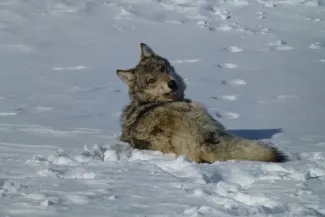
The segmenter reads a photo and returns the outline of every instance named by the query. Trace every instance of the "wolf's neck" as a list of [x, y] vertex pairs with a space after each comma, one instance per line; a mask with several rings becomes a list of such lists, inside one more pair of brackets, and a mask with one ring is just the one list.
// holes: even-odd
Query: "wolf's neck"
[[187, 102], [191, 100], [184, 98], [184, 94], [183, 92], [178, 95], [176, 99], [168, 100], [153, 100], [155, 101], [147, 100], [141, 100], [141, 98], [137, 97], [137, 95], [129, 93], [129, 97], [130, 101], [129, 105], [134, 106], [138, 106], [150, 104], [159, 104], [168, 102], [181, 101], [185, 101]]
[[133, 100], [131, 100], [129, 105], [133, 107], [145, 106], [146, 105], [157, 104], [166, 103], [161, 101], [151, 102], [144, 102]]
[[148, 102], [144, 102], [133, 100], [130, 101], [129, 106], [134, 107], [144, 106], [155, 105], [163, 104], [167, 103], [178, 102], [184, 102], [188, 103], [192, 101], [190, 99], [182, 98], [183, 99], [179, 99], [168, 101], [158, 101]]

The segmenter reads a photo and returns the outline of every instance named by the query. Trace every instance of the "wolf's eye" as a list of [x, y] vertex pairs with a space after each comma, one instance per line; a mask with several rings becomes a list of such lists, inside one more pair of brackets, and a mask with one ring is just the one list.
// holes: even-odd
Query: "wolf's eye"
[[147, 81], [148, 84], [151, 84], [155, 82], [156, 80], [153, 78], [148, 78]]

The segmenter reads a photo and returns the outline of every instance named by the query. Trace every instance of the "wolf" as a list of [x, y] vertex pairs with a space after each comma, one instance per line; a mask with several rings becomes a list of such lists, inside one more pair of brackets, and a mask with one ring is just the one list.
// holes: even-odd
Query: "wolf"
[[126, 70], [118, 69], [116, 72], [119, 78], [128, 85], [128, 90], [130, 102], [123, 110], [120, 120], [121, 123], [122, 133], [119, 140], [130, 144], [132, 148], [150, 150], [157, 150], [163, 153], [173, 153], [177, 156], [185, 156], [190, 160], [199, 163], [213, 163], [217, 161], [240, 160], [272, 162], [283, 162], [287, 161], [287, 156], [282, 153], [278, 149], [260, 141], [245, 139], [226, 132], [224, 125], [219, 122], [210, 115], [202, 104], [192, 101], [184, 96], [186, 85], [181, 76], [176, 73], [174, 68], [167, 59], [157, 54], [148, 45], [141, 43], [141, 55], [139, 63], [133, 68]]

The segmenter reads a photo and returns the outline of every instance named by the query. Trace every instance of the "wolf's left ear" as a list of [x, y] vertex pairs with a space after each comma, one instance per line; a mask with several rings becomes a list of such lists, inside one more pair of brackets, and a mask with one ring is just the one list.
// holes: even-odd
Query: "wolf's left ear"
[[145, 57], [146, 58], [151, 57], [155, 55], [154, 51], [147, 45], [145, 43], [141, 43], [140, 45], [141, 49], [141, 57]]
[[129, 84], [134, 80], [135, 76], [134, 77], [134, 72], [130, 70], [119, 70], [119, 68], [116, 72], [120, 79], [126, 83]]

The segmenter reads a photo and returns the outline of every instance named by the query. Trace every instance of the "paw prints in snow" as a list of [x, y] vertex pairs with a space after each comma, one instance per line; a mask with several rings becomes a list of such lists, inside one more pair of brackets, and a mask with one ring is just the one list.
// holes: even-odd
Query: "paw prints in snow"
[[238, 67], [238, 65], [231, 63], [224, 63], [223, 65], [219, 64], [218, 63], [217, 67], [222, 68], [233, 69]]
[[27, 107], [22, 107], [17, 109], [16, 111], [19, 111], [17, 112], [27, 114], [29, 113], [38, 114], [40, 113], [49, 111], [54, 109], [53, 107], [37, 106], [33, 107], [25, 106]]
[[170, 62], [178, 64], [189, 63], [195, 63], [200, 61], [200, 59], [186, 59], [184, 60], [174, 60]]
[[18, 114], [15, 112], [0, 112], [0, 117], [13, 116]]
[[318, 18], [304, 17], [305, 20], [309, 20], [315, 22], [319, 22], [323, 20], [319, 18]]
[[233, 101], [238, 99], [238, 96], [236, 95], [224, 95], [219, 97], [221, 98], [221, 99]]
[[34, 48], [28, 45], [20, 44], [6, 44], [8, 45], [3, 45], [2, 47], [5, 51], [9, 52], [26, 53], [32, 53], [34, 50]]
[[55, 71], [74, 71], [87, 69], [87, 67], [79, 65], [79, 66], [62, 67], [53, 67], [52, 69]]
[[222, 84], [226, 85], [237, 86], [242, 86], [247, 84], [245, 80], [241, 79], [233, 79], [235, 80], [226, 81], [222, 81]]
[[286, 42], [282, 40], [278, 40], [274, 42], [270, 42], [267, 44], [271, 46], [271, 50], [286, 51], [292, 50], [295, 49], [291, 46], [287, 45], [287, 42]]
[[214, 13], [217, 17], [218, 15], [220, 19], [224, 20], [231, 19], [231, 16], [229, 11], [224, 10], [220, 9], [216, 9], [214, 12]]
[[241, 52], [244, 50], [242, 48], [234, 46], [231, 46], [227, 48], [223, 48], [222, 51], [227, 52], [233, 52], [234, 53]]
[[292, 95], [278, 95], [274, 98], [279, 99], [294, 99], [298, 98], [298, 96]]
[[266, 12], [258, 12], [257, 15], [258, 13], [258, 18], [263, 19], [267, 18], [266, 17]]
[[312, 43], [309, 47], [309, 49], [320, 49], [325, 47], [325, 45], [319, 42], [314, 42], [316, 43]]
[[0, 198], [3, 197], [4, 197], [9, 194], [16, 194], [23, 191], [29, 187], [27, 186], [22, 184], [21, 181], [12, 181], [0, 179]]
[[217, 30], [227, 32], [225, 31], [229, 31], [233, 29], [233, 27], [227, 24], [224, 24], [220, 25], [221, 26], [214, 28]]
[[263, 100], [258, 101], [259, 104], [274, 103], [282, 103], [287, 101], [288, 100], [293, 100], [299, 98], [299, 97], [295, 95], [291, 95], [282, 94], [278, 95], [277, 95], [273, 97], [271, 98], [273, 99]]
[[225, 112], [223, 116], [224, 116], [228, 119], [236, 119], [240, 117], [240, 115], [238, 113], [234, 112]]

